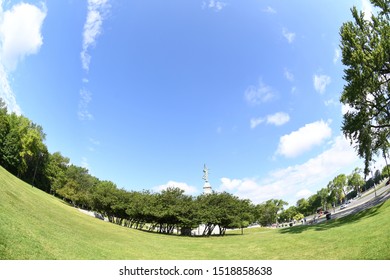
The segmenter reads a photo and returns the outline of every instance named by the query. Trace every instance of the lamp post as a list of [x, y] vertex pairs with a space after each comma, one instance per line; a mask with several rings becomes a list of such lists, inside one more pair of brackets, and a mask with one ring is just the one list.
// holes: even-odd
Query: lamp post
[[[376, 198], [376, 185], [375, 180], [372, 169], [371, 168], [371, 172], [374, 185], [374, 190], [375, 196]], [[375, 170], [375, 165], [374, 168]]]
[[[374, 186], [375, 198], [377, 196], [376, 191], [376, 187], [375, 178], [374, 181]], [[375, 169], [376, 169], [375, 165], [374, 168]]]

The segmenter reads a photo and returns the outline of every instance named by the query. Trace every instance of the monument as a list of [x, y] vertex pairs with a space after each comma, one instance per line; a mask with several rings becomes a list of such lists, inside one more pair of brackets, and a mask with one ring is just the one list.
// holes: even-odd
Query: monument
[[208, 181], [209, 170], [206, 165], [205, 163], [204, 166], [203, 173], [204, 173], [203, 177], [202, 177], [205, 182], [203, 188], [203, 193], [206, 194], [211, 194], [212, 192], [212, 188], [209, 182]]

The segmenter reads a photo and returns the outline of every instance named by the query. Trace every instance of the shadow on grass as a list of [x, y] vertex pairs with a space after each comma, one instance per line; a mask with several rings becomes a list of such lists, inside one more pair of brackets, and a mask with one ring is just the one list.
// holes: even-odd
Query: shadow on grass
[[347, 216], [342, 217], [330, 220], [320, 223], [312, 225], [301, 225], [288, 228], [280, 229], [280, 234], [298, 234], [309, 230], [320, 231], [325, 231], [337, 227], [346, 226], [357, 222], [363, 219], [368, 218], [375, 216], [381, 212], [380, 209], [384, 206], [385, 202], [381, 202], [380, 197], [379, 199], [368, 204], [369, 205], [376, 202], [381, 203], [364, 210], [360, 208], [355, 209]]

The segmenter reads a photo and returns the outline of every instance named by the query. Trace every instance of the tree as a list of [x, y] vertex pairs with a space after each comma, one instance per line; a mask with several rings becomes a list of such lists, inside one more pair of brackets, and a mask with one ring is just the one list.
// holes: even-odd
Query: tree
[[317, 194], [321, 201], [321, 205], [325, 211], [326, 210], [329, 208], [329, 204], [331, 201], [329, 194], [329, 192], [328, 188], [323, 188], [317, 192]]
[[313, 194], [308, 198], [309, 208], [311, 213], [315, 213], [317, 210], [317, 209], [322, 207], [322, 202], [321, 197], [317, 194]]
[[263, 226], [267, 226], [278, 222], [278, 216], [281, 212], [286, 204], [287, 205], [289, 204], [288, 203], [282, 200], [275, 199], [271, 199], [263, 203], [256, 206], [256, 217], [258, 222]]
[[10, 128], [9, 120], [7, 112], [7, 108], [4, 101], [0, 98], [0, 164], [3, 165], [4, 165], [3, 160], [4, 149], [5, 143], [6, 138], [9, 132]]
[[302, 198], [297, 201], [296, 206], [299, 213], [301, 213], [306, 216], [307, 215], [311, 214], [310, 208], [309, 206], [309, 202], [304, 198]]
[[[113, 208], [117, 203], [118, 199], [117, 192], [117, 186], [113, 182], [109, 181], [100, 181], [92, 187], [91, 194], [91, 203], [92, 209], [103, 214], [105, 216], [107, 216], [110, 222], [114, 222], [114, 212]], [[82, 189], [81, 185], [79, 181], [79, 190]], [[80, 191], [82, 194], [82, 190]]]
[[347, 178], [345, 174], [340, 174], [334, 178], [330, 186], [331, 188], [331, 190], [333, 190], [339, 202], [342, 203], [343, 200], [346, 196], [346, 191], [345, 187], [347, 186]]
[[167, 189], [162, 191], [161, 193], [157, 194], [157, 199], [155, 207], [155, 222], [158, 224], [160, 233], [173, 233], [175, 226], [178, 230], [179, 226], [181, 227], [190, 228], [195, 227], [193, 220], [194, 216], [193, 214], [192, 199], [191, 197], [184, 194], [184, 190], [178, 188], [170, 187]]
[[342, 62], [346, 66], [344, 78], [346, 82], [340, 100], [343, 104], [351, 108], [344, 116], [342, 128], [344, 134], [356, 148], [358, 155], [365, 160], [364, 176], [369, 175], [369, 166], [374, 156], [381, 151], [386, 157], [389, 147], [390, 125], [390, 23], [390, 0], [370, 0], [378, 11], [377, 15], [372, 15], [370, 19], [366, 19], [365, 14], [354, 7], [351, 10], [355, 22], [345, 22], [340, 29], [342, 57]]
[[227, 228], [243, 228], [250, 224], [254, 220], [253, 210], [249, 201], [247, 200], [242, 200], [226, 192], [218, 193], [215, 192], [210, 194], [203, 194], [197, 197], [196, 202], [198, 209], [199, 220], [206, 226], [202, 235], [210, 236], [215, 228], [219, 228], [219, 234], [224, 235]]
[[374, 174], [374, 180], [375, 184], [379, 184], [382, 177], [380, 170], [376, 170]]
[[382, 175], [385, 179], [386, 178], [390, 177], [390, 165], [385, 165], [387, 166], [383, 167], [382, 171]]
[[355, 190], [358, 195], [361, 191], [361, 188], [365, 183], [364, 179], [362, 178], [360, 174], [361, 170], [359, 168], [355, 168], [353, 172], [349, 175], [347, 179], [347, 183], [350, 188], [351, 189]]
[[290, 207], [286, 209], [279, 215], [279, 220], [282, 222], [286, 222], [284, 221], [290, 222], [290, 221], [295, 219], [294, 217], [298, 215], [299, 214], [303, 216], [298, 210], [296, 206], [290, 206]]
[[66, 182], [66, 173], [70, 160], [70, 159], [62, 156], [60, 152], [56, 152], [54, 153], [49, 155], [49, 158], [48, 163], [46, 169], [46, 175], [49, 181], [50, 187], [50, 192], [54, 194], [56, 191], [64, 186]]
[[95, 177], [91, 176], [86, 168], [80, 167], [73, 165], [71, 165], [66, 168], [65, 177], [65, 183], [60, 189], [56, 189], [56, 193], [62, 197], [67, 199], [71, 201], [74, 206], [81, 207], [85, 209], [91, 209], [96, 205], [92, 204], [97, 201], [94, 201], [92, 195], [96, 190], [96, 195], [98, 194], [97, 190], [92, 189], [98, 184], [99, 180]]

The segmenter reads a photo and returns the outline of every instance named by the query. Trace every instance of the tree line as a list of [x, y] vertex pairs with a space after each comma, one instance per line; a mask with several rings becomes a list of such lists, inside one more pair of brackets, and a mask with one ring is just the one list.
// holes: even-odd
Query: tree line
[[139, 192], [120, 189], [112, 182], [99, 179], [89, 174], [87, 169], [70, 163], [69, 158], [63, 156], [60, 152], [50, 153], [45, 144], [45, 134], [42, 127], [23, 116], [8, 112], [5, 103], [0, 98], [0, 165], [22, 180], [48, 193], [58, 196], [74, 206], [93, 211], [102, 215], [111, 222], [126, 226], [142, 229], [147, 226], [149, 230], [156, 230], [162, 233], [171, 233], [175, 230], [187, 233], [200, 224], [205, 224], [203, 235], [211, 235], [214, 229], [218, 228], [221, 235], [225, 233], [227, 228], [238, 228], [246, 226], [258, 219], [253, 211], [254, 207], [250, 201], [241, 199], [225, 192], [195, 197], [185, 195], [183, 190], [176, 188], [169, 188], [159, 193], [153, 193], [147, 190]]
[[[25, 117], [8, 112], [4, 103], [0, 98], [0, 164], [10, 172], [30, 184], [63, 199], [73, 206], [93, 211], [107, 218], [110, 222], [129, 227], [167, 233], [179, 232], [187, 235], [200, 224], [204, 225], [203, 235], [210, 236], [216, 228], [219, 235], [224, 235], [228, 228], [244, 228], [254, 223], [264, 226], [301, 219], [305, 216], [312, 214], [320, 207], [327, 209], [344, 200], [355, 196], [379, 181], [382, 177], [379, 170], [375, 172], [375, 177], [365, 182], [360, 174], [362, 170], [356, 169], [348, 176], [341, 174], [334, 178], [327, 186], [308, 198], [298, 200], [295, 206], [284, 209], [288, 202], [278, 199], [271, 199], [265, 202], [255, 205], [249, 200], [239, 198], [226, 192], [219, 193], [215, 192], [208, 195], [203, 194], [196, 197], [187, 195], [180, 189], [172, 187], [157, 193], [146, 190], [140, 191], [130, 191], [118, 188], [114, 182], [99, 179], [89, 174], [87, 169], [70, 163], [69, 158], [65, 157], [59, 152], [49, 153], [45, 143], [45, 135], [41, 126], [35, 124]], [[390, 169], [388, 165], [381, 173], [388, 176]]]

